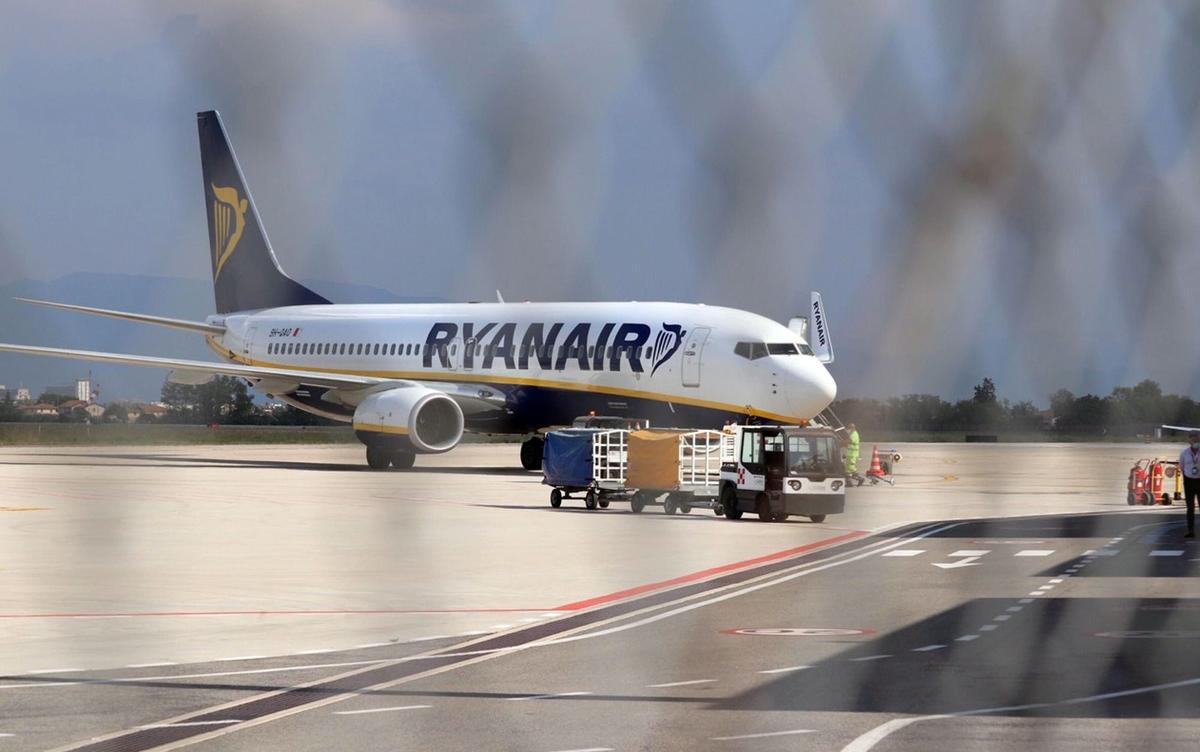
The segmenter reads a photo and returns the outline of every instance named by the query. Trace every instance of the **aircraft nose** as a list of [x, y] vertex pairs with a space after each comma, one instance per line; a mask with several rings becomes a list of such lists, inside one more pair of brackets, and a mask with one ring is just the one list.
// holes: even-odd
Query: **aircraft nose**
[[789, 390], [789, 402], [796, 417], [807, 419], [811, 418], [827, 408], [836, 398], [837, 386], [835, 381], [824, 365], [814, 360], [804, 364], [804, 368]]

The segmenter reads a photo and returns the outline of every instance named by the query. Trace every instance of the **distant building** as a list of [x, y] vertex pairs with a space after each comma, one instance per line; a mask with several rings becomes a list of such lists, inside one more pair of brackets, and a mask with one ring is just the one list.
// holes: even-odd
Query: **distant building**
[[92, 388], [90, 379], [77, 379], [75, 386], [75, 399], [86, 403], [91, 401], [92, 397]]
[[29, 388], [23, 386], [19, 386], [16, 391], [14, 401], [18, 403], [28, 403], [32, 401], [32, 396]]
[[27, 415], [40, 416], [58, 416], [58, 406], [47, 403], [31, 403], [21, 405], [17, 408], [23, 413]]
[[98, 420], [102, 419], [106, 409], [103, 405], [93, 403], [88, 405], [84, 408], [91, 418]]

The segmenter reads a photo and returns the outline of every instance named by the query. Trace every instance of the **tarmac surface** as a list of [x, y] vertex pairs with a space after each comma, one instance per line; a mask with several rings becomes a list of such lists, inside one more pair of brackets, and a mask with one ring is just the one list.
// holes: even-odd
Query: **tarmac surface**
[[517, 470], [514, 445], [472, 445], [419, 461], [414, 472], [370, 472], [353, 447], [13, 448], [0, 454], [0, 751], [53, 749], [136, 750], [196, 745], [212, 749], [503, 750], [709, 749], [724, 750], [1196, 749], [1200, 695], [1200, 548], [1182, 539], [1182, 508], [1127, 507], [1123, 482], [1134, 459], [1176, 449], [1138, 445], [923, 445], [902, 445], [895, 485], [851, 489], [846, 512], [822, 523], [730, 521], [698, 508], [688, 515], [632, 514], [623, 502], [589, 513], [574, 499], [552, 511], [539, 475]]

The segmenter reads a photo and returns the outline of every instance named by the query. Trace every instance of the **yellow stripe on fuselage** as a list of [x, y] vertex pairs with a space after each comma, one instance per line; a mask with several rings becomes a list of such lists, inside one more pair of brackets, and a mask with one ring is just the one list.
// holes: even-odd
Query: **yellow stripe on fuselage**
[[409, 431], [406, 427], [402, 427], [371, 423], [353, 422], [353, 429], [358, 430], [403, 435], [408, 435]]
[[756, 416], [786, 424], [796, 424], [804, 419], [757, 409], [749, 405], [738, 406], [726, 403], [690, 397], [604, 385], [517, 376], [509, 376], [468, 372], [386, 371], [343, 369], [306, 365], [298, 366], [255, 360], [227, 349], [212, 337], [207, 337], [210, 346], [217, 352], [247, 365], [270, 368], [301, 369], [314, 372], [424, 381], [441, 381], [453, 383], [505, 384], [540, 387], [645, 399], [656, 401], [690, 405], [728, 412], [735, 414]]

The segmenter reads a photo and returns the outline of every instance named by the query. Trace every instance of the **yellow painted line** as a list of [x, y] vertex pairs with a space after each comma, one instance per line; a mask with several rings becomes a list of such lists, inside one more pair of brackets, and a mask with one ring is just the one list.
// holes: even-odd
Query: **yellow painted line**
[[761, 417], [787, 424], [798, 423], [805, 419], [757, 409], [750, 405], [740, 406], [685, 396], [602, 385], [526, 377], [483, 374], [472, 372], [448, 372], [432, 373], [424, 371], [366, 371], [310, 366], [299, 366], [255, 360], [231, 351], [217, 343], [209, 336], [209, 343], [217, 352], [246, 365], [262, 367], [310, 371], [316, 373], [323, 373], [456, 383], [504, 384], [545, 387], [573, 391], [639, 398], [662, 402], [670, 402]]
[[398, 427], [381, 424], [377, 424], [356, 422], [352, 425], [355, 430], [369, 431], [405, 435], [410, 432], [407, 428]]
[[35, 507], [14, 507], [0, 506], [0, 512], [18, 512], [41, 511], [48, 511], [49, 508]]

